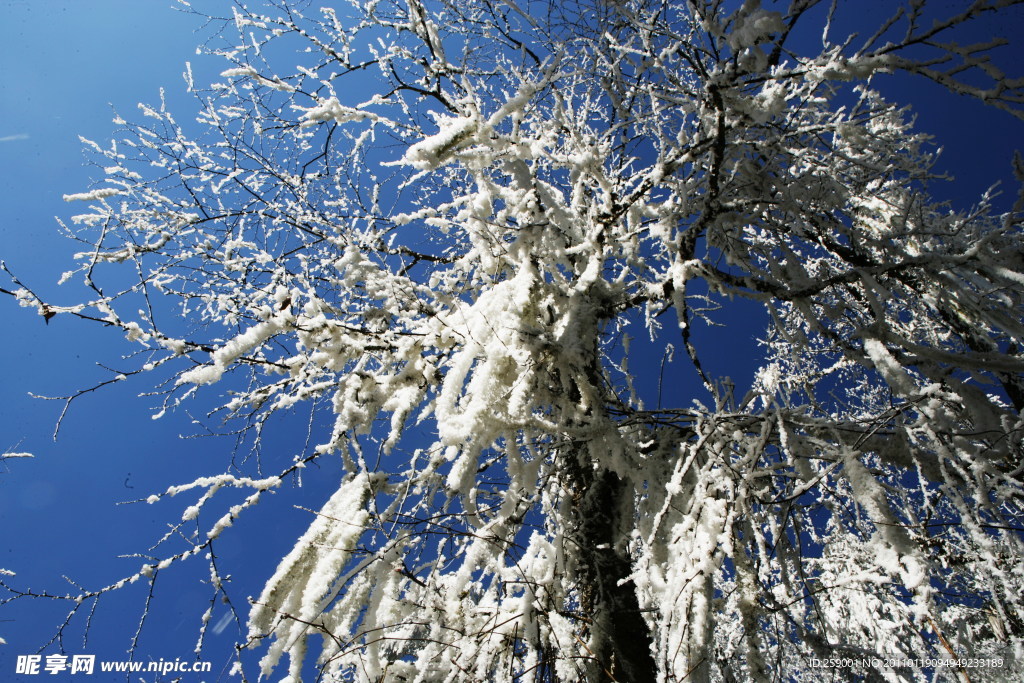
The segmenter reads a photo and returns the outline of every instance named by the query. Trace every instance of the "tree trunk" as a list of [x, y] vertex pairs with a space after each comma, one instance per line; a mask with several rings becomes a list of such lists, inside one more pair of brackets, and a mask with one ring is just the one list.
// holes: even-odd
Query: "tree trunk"
[[656, 680], [656, 667], [651, 648], [651, 632], [640, 611], [634, 584], [630, 579], [631, 561], [627, 549], [620, 544], [623, 514], [631, 514], [632, 504], [623, 497], [630, 495], [628, 482], [609, 470], [594, 471], [583, 457], [578, 457], [570, 468], [575, 516], [573, 539], [578, 546], [581, 607], [588, 623], [592, 661], [588, 681], [603, 683], [645, 683]]

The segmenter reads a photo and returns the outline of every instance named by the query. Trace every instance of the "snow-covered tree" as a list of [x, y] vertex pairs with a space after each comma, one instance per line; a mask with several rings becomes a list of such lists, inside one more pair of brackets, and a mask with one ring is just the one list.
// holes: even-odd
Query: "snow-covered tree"
[[[346, 476], [251, 604], [244, 647], [261, 651], [260, 674], [297, 682], [313, 661], [325, 679], [409, 681], [648, 681], [835, 680], [836, 670], [811, 666], [812, 657], [997, 657], [1004, 667], [970, 670], [971, 680], [1007, 680], [1024, 672], [1024, 417], [1024, 259], [1021, 202], [1000, 216], [985, 196], [968, 211], [935, 200], [934, 150], [903, 107], [885, 100], [871, 85], [876, 74], [909, 72], [1021, 116], [1024, 81], [1005, 77], [989, 58], [997, 43], [957, 43], [958, 29], [1015, 1], [976, 0], [945, 16], [915, 0], [893, 4], [874, 34], [840, 31], [855, 3], [688, 0], [374, 0], [305, 11], [284, 0], [258, 8], [235, 7], [205, 48], [229, 62], [212, 88], [189, 82], [202, 107], [197, 124], [180, 125], [166, 106], [147, 108], [110, 146], [93, 145], [106, 175], [83, 199], [89, 207], [71, 227], [87, 245], [69, 278], [83, 278], [93, 297], [70, 305], [43, 300], [17, 279], [7, 291], [43, 316], [73, 315], [115, 326], [144, 351], [136, 374], [160, 377], [164, 410], [223, 394], [223, 414], [256, 436], [274, 413], [309, 403], [327, 432], [294, 463], [263, 456], [260, 473], [241, 464], [150, 497], [195, 496], [180, 519], [203, 524], [198, 541], [105, 588], [71, 596], [74, 607], [184, 561], [202, 562], [214, 540], [313, 460], [341, 459]], [[759, 370], [749, 390], [712, 371], [697, 331], [722, 321], [734, 304], [763, 311]], [[238, 487], [250, 495], [216, 520], [201, 514], [220, 491]], [[875, 664], [860, 671], [871, 680], [926, 680], [927, 672]]]

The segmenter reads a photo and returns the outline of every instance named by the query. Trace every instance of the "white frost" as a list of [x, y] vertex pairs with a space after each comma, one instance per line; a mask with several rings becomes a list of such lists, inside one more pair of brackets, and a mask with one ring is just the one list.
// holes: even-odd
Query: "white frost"
[[121, 194], [121, 190], [113, 188], [102, 188], [83, 193], [67, 194], [63, 195], [64, 201], [89, 201], [100, 200]]

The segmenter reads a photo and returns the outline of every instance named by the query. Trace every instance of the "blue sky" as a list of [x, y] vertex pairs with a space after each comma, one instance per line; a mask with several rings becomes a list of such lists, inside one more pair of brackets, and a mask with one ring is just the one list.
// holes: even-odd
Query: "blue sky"
[[[110, 376], [96, 362], [121, 369], [120, 355], [128, 348], [121, 334], [58, 317], [45, 324], [42, 318], [4, 298], [0, 312], [7, 321], [0, 343], [0, 451], [29, 451], [35, 459], [0, 461], [0, 567], [16, 571], [14, 585], [58, 592], [75, 590], [61, 579], [64, 575], [92, 589], [132, 573], [143, 560], [117, 556], [145, 551], [186, 503], [114, 506], [115, 502], [138, 498], [225, 468], [231, 443], [224, 439], [182, 440], [177, 434], [193, 432], [189, 415], [178, 412], [153, 421], [154, 404], [138, 397], [145, 383], [122, 383], [75, 400], [56, 443], [50, 438], [62, 403], [29, 398], [28, 394], [66, 395]], [[180, 121], [189, 120], [193, 105], [180, 79], [186, 60], [192, 61], [198, 80], [224, 67], [195, 55], [197, 19], [173, 9], [169, 0], [8, 0], [0, 2], [0, 201], [0, 257], [27, 284], [60, 304], [62, 295], [55, 283], [78, 247], [60, 234], [54, 216], [67, 217], [80, 208], [62, 202], [62, 194], [84, 191], [99, 171], [85, 166], [78, 135], [103, 143], [112, 136], [113, 108], [127, 118], [134, 115], [137, 102], [157, 102], [161, 85]], [[1024, 141], [1021, 125], [1005, 114], [962, 98], [941, 97], [936, 85], [895, 78], [878, 83], [884, 92], [917, 102], [920, 127], [935, 134], [947, 148], [941, 166], [960, 177], [950, 196], [962, 205], [998, 178], [1007, 178], [1012, 147]], [[292, 503], [318, 509], [332, 487], [334, 473], [321, 473], [308, 488], [284, 490], [272, 514], [256, 510], [235, 534], [226, 535], [218, 555], [247, 569], [232, 594], [242, 609], [309, 520], [309, 514], [293, 508]], [[157, 584], [157, 602], [137, 649], [140, 660], [190, 658], [200, 616], [211, 594], [201, 583], [206, 567], [197, 561], [183, 572], [164, 572]], [[87, 646], [81, 643], [81, 623], [69, 629], [65, 650], [109, 660], [124, 659], [147, 592], [137, 588], [101, 601]], [[16, 655], [34, 652], [51, 637], [64, 606], [24, 601], [0, 612], [0, 678], [13, 678]], [[758, 330], [736, 328], [719, 335], [718, 353], [708, 363], [732, 367]], [[218, 680], [229, 662], [228, 652], [210, 645], [214, 673], [205, 680]], [[1012, 33], [1022, 25], [1019, 10], [1013, 21], [992, 22], [978, 31]], [[266, 446], [291, 455], [297, 445], [273, 438]], [[211, 623], [220, 623], [228, 611], [218, 606]], [[238, 634], [230, 625], [220, 637], [226, 642]], [[747, 388], [737, 379], [738, 396]], [[1004, 206], [1015, 192], [1010, 184]]]

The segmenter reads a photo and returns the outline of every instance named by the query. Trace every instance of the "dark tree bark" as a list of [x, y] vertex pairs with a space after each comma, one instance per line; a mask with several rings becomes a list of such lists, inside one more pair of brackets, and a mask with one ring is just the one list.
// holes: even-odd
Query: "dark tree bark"
[[622, 515], [632, 511], [632, 503], [624, 497], [631, 496], [632, 486], [610, 470], [593, 471], [584, 460], [576, 459], [570, 470], [576, 526], [574, 540], [578, 546], [581, 608], [589, 621], [588, 630], [592, 636], [593, 658], [590, 679], [602, 683], [638, 683], [656, 680], [657, 668], [652, 654], [650, 630], [642, 615], [633, 582], [629, 579], [632, 562], [627, 550], [621, 543], [623, 536], [617, 532], [623, 524]]

